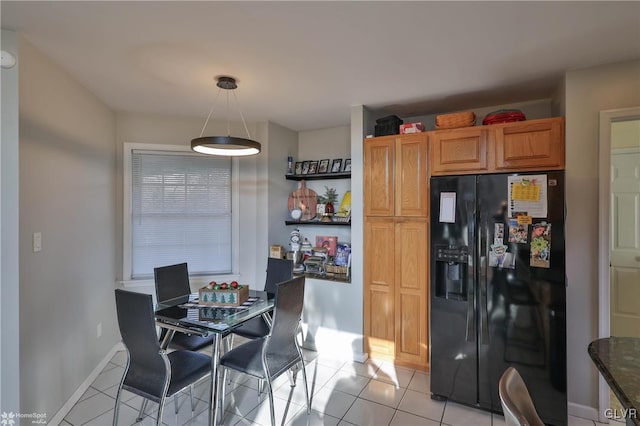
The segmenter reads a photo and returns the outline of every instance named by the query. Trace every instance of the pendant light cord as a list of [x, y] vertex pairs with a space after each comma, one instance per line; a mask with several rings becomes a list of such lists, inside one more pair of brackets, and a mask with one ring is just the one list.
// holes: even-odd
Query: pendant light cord
[[[227, 92], [226, 107], [227, 105], [227, 135], [230, 136], [230, 128], [229, 105], [229, 92], [231, 91], [234, 97], [243, 125], [249, 139], [251, 139], [251, 136], [243, 114], [237, 97], [234, 90], [224, 89], [228, 91]], [[219, 88], [215, 99], [208, 114], [208, 115], [199, 137], [202, 137], [210, 119], [215, 108], [217, 101], [220, 94], [223, 89]]]
[[214, 109], [217, 102], [217, 100], [222, 89], [219, 88], [215, 99], [212, 105], [204, 125], [201, 131], [200, 136], [201, 138], [203, 135], [209, 120], [212, 114]]
[[239, 102], [235, 93], [234, 91], [233, 94], [233, 95], [237, 105], [238, 105], [238, 110], [240, 115], [246, 132], [247, 132], [248, 138], [249, 139], [251, 139], [250, 133], [244, 117], [241, 110]]

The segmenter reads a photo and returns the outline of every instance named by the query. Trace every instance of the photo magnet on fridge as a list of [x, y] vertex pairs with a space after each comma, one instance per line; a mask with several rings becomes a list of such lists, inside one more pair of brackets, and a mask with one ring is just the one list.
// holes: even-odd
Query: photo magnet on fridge
[[530, 262], [530, 266], [542, 268], [550, 268], [551, 240], [551, 224], [544, 222], [533, 224], [532, 227], [530, 249], [531, 249]]
[[513, 253], [507, 252], [508, 247], [503, 244], [493, 244], [490, 246], [489, 259], [489, 267], [495, 267], [513, 269], [515, 268], [515, 258]]
[[518, 221], [515, 219], [509, 219], [509, 236], [508, 240], [510, 243], [525, 244], [527, 243], [528, 229], [528, 224], [518, 224]]

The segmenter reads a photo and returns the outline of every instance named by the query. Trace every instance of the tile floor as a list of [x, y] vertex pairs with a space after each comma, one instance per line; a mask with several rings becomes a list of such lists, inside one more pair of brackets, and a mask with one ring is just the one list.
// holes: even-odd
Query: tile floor
[[[429, 399], [429, 373], [368, 360], [365, 364], [320, 357], [315, 352], [304, 351], [312, 405], [311, 415], [307, 417], [301, 375], [298, 375], [298, 385], [292, 389], [286, 376], [280, 377], [274, 385], [276, 419], [286, 425], [348, 425], [435, 426], [439, 425], [482, 426], [505, 425], [503, 417], [450, 402], [439, 402]], [[118, 352], [66, 417], [61, 425], [88, 425], [107, 426], [112, 424], [116, 392], [126, 361], [125, 352]], [[270, 425], [269, 406], [265, 394], [258, 395], [256, 381], [244, 375], [231, 375], [232, 383], [226, 389], [224, 425]], [[188, 394], [178, 395], [179, 412], [175, 415], [173, 398], [166, 403], [162, 422], [167, 425], [206, 425], [208, 421], [209, 384], [206, 380], [195, 386], [196, 408], [191, 412]], [[133, 425], [143, 399], [125, 391], [120, 409], [119, 425]], [[154, 424], [158, 405], [149, 402], [142, 425]], [[600, 424], [589, 420], [569, 416], [569, 426], [599, 426]]]

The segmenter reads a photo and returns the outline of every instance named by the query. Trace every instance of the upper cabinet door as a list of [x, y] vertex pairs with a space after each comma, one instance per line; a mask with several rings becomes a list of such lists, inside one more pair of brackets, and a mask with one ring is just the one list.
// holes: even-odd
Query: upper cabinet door
[[423, 133], [404, 135], [399, 136], [396, 141], [396, 152], [395, 209], [395, 216], [409, 216], [426, 217], [428, 213], [428, 185], [427, 136]]
[[496, 163], [496, 171], [504, 171], [528, 169], [542, 169], [547, 170], [564, 169], [565, 159], [563, 118], [554, 118], [511, 123], [497, 128], [495, 149]]
[[488, 138], [492, 135], [491, 131], [484, 128], [478, 128], [470, 127], [470, 128], [446, 130], [440, 131], [430, 132], [429, 138], [431, 165], [431, 175], [441, 175], [479, 173], [488, 170], [489, 164], [488, 151]]
[[395, 139], [392, 137], [382, 137], [384, 138], [366, 139], [364, 142], [364, 193], [365, 215], [370, 216], [393, 216], [395, 203], [394, 192], [394, 172], [395, 166], [394, 145]]

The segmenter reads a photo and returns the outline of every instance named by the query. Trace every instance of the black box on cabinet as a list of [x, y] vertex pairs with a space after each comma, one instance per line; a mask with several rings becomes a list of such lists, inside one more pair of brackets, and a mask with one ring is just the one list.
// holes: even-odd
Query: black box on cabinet
[[399, 129], [401, 124], [403, 124], [403, 120], [398, 117], [394, 115], [390, 115], [376, 120], [376, 123], [374, 131], [374, 136], [381, 136], [399, 134]]

